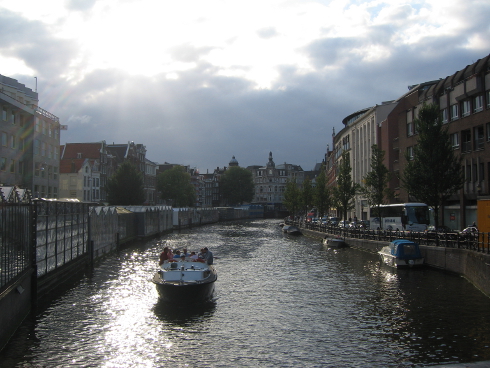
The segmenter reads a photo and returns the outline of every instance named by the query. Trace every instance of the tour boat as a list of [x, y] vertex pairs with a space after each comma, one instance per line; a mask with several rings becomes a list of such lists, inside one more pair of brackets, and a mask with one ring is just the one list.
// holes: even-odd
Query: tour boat
[[425, 263], [423, 258], [418, 244], [412, 241], [404, 239], [396, 239], [387, 246], [383, 247], [378, 253], [383, 263], [395, 268], [421, 266]]
[[214, 266], [200, 262], [188, 260], [184, 261], [170, 262], [166, 261], [160, 266], [160, 270], [155, 274], [152, 280], [156, 286], [161, 300], [171, 302], [178, 302], [195, 303], [208, 301], [212, 300], [214, 291], [214, 284], [217, 279], [217, 273]]

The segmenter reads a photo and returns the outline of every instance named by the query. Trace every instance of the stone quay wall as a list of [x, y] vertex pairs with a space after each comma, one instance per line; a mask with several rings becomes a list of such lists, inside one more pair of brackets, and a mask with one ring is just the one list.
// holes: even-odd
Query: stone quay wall
[[[490, 254], [474, 251], [474, 250], [427, 245], [420, 245], [421, 252], [424, 257], [424, 264], [430, 267], [458, 274], [464, 277], [487, 296], [490, 297]], [[345, 237], [346, 242], [349, 246], [357, 249], [375, 254], [383, 247], [390, 243], [386, 241], [378, 241]], [[302, 229], [303, 234], [310, 237], [321, 240], [330, 235], [320, 232], [306, 229]]]

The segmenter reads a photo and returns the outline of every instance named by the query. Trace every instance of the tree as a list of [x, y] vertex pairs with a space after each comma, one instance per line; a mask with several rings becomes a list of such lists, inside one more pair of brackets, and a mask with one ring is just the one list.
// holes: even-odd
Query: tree
[[322, 165], [321, 171], [316, 180], [316, 187], [314, 188], [313, 199], [313, 203], [316, 207], [318, 211], [319, 215], [326, 215], [332, 205], [332, 195], [331, 190], [329, 186], [327, 186], [327, 180], [325, 170]]
[[185, 168], [182, 166], [174, 166], [173, 168], [160, 173], [157, 177], [157, 188], [161, 193], [161, 197], [163, 200], [172, 201], [174, 206], [181, 207], [194, 206], [196, 199], [196, 194], [195, 189], [191, 182], [191, 178], [189, 173], [185, 172]]
[[311, 182], [311, 181], [308, 176], [307, 176], [303, 182], [301, 193], [302, 197], [302, 203], [304, 207], [305, 211], [306, 214], [308, 210], [312, 205], [313, 201], [313, 188]]
[[229, 204], [241, 204], [245, 202], [250, 202], [253, 200], [254, 192], [254, 185], [252, 173], [247, 169], [236, 166], [227, 169], [221, 177], [221, 181], [220, 184], [223, 197], [227, 200]]
[[288, 179], [286, 183], [286, 187], [284, 193], [283, 205], [287, 208], [291, 215], [296, 215], [301, 208], [302, 204], [301, 196], [301, 192], [297, 185], [295, 180]]
[[366, 199], [370, 207], [374, 207], [375, 216], [377, 216], [380, 220], [380, 224], [382, 227], [381, 215], [382, 217], [380, 206], [385, 203], [385, 199], [393, 197], [393, 191], [388, 186], [388, 184], [391, 179], [391, 174], [388, 169], [384, 164], [385, 151], [381, 150], [375, 143], [371, 148], [372, 152], [371, 163], [371, 171], [366, 174], [363, 179], [364, 186], [360, 187], [360, 192]]
[[107, 200], [110, 205], [139, 205], [143, 204], [145, 200], [144, 183], [142, 173], [137, 170], [136, 166], [129, 161], [124, 161], [117, 170], [107, 181], [105, 188], [107, 192]]
[[352, 182], [350, 160], [350, 155], [348, 151], [343, 151], [341, 158], [340, 163], [338, 170], [337, 181], [336, 185], [333, 189], [333, 196], [337, 207], [340, 211], [344, 220], [346, 220], [348, 211], [354, 208], [354, 204], [353, 199], [358, 189], [358, 185]]
[[420, 109], [418, 118], [414, 121], [416, 130], [418, 134], [417, 144], [413, 149], [413, 159], [405, 152], [405, 158], [408, 162], [403, 172], [402, 183], [408, 194], [425, 203], [434, 210], [434, 218], [436, 229], [439, 224], [439, 210], [443, 203], [452, 195], [462, 188], [464, 183], [464, 173], [462, 169], [462, 157], [455, 155], [447, 129], [442, 123], [439, 107], [434, 104], [424, 104]]

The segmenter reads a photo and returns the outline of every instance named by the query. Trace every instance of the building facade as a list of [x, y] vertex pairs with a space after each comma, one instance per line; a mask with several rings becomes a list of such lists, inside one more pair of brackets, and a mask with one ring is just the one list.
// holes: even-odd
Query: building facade
[[[88, 197], [77, 190], [75, 195], [73, 179], [74, 170], [77, 171], [81, 168], [81, 164], [87, 159], [91, 167], [90, 170], [91, 175], [90, 178], [91, 187], [83, 190], [90, 190], [91, 194], [89, 197], [91, 201], [98, 201], [105, 202], [107, 198], [107, 194], [105, 190], [107, 179], [113, 174], [115, 169], [111, 158], [107, 150], [107, 145], [104, 140], [99, 142], [85, 143], [67, 143], [61, 147], [60, 154], [60, 168], [61, 176], [60, 185], [63, 195], [60, 192], [60, 197], [73, 198], [79, 198]], [[84, 186], [83, 181], [83, 174], [78, 185], [79, 187]], [[67, 181], [66, 174], [70, 174], [71, 179]]]
[[305, 179], [305, 173], [300, 166], [287, 163], [276, 165], [273, 159], [272, 152], [270, 152], [268, 161], [265, 166], [254, 165], [246, 168], [252, 172], [255, 189], [255, 193], [252, 203], [263, 205], [268, 211], [280, 210], [284, 210], [282, 203], [284, 199], [284, 194], [288, 180], [295, 180], [298, 186], [302, 185]]
[[31, 191], [34, 197], [57, 198], [59, 193], [59, 158], [60, 136], [60, 123], [59, 118], [38, 106], [38, 94], [16, 80], [0, 74], [0, 106], [1, 111], [0, 124], [0, 145], [1, 149], [0, 158], [0, 183], [6, 186], [17, 186]]
[[[416, 111], [422, 107], [424, 103], [434, 103], [439, 106], [443, 123], [447, 126], [453, 148], [456, 155], [461, 155], [463, 159], [462, 168], [465, 174], [465, 182], [463, 188], [449, 199], [444, 205], [441, 213], [444, 224], [453, 229], [461, 230], [477, 220], [477, 200], [482, 199], [488, 199], [490, 194], [489, 180], [490, 170], [490, 55], [487, 56], [445, 78], [441, 79], [418, 93], [417, 105], [399, 115], [398, 126], [399, 130], [400, 170], [406, 165], [405, 152], [409, 155], [417, 141], [417, 135], [411, 126], [410, 117], [416, 117]], [[412, 200], [401, 187], [400, 196], [401, 200]]]

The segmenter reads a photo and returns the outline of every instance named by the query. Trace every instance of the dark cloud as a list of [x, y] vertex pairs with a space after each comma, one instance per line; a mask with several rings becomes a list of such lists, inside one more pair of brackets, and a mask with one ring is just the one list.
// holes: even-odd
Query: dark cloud
[[75, 41], [53, 38], [46, 26], [38, 21], [32, 21], [26, 20], [15, 13], [5, 10], [0, 9], [0, 51], [2, 55], [22, 60], [27, 66], [38, 72], [43, 74], [45, 78], [53, 78], [58, 75], [64, 73], [70, 62], [77, 54], [77, 46]]
[[[270, 89], [260, 89], [255, 82], [243, 78], [223, 76], [222, 68], [204, 61], [205, 57], [213, 50], [213, 46], [197, 47], [190, 42], [171, 49], [171, 57], [175, 60], [191, 64], [194, 68], [174, 73], [172, 80], [165, 74], [150, 76], [134, 75], [115, 69], [99, 69], [86, 74], [68, 68], [78, 51], [76, 42], [53, 38], [45, 25], [36, 21], [28, 21], [11, 12], [0, 10], [0, 51], [3, 56], [17, 57], [38, 73], [40, 106], [61, 118], [61, 123], [70, 125], [68, 131], [62, 131], [61, 143], [104, 141], [117, 143], [133, 141], [147, 146], [147, 156], [151, 161], [181, 163], [204, 170], [228, 165], [233, 154], [242, 166], [265, 165], [271, 150], [276, 164], [286, 162], [300, 165], [307, 171], [323, 159], [327, 145], [332, 146], [332, 130], [339, 131], [343, 128], [341, 120], [353, 112], [404, 95], [409, 85], [446, 77], [485, 56], [489, 52], [467, 47], [471, 36], [458, 34], [444, 36], [426, 35], [418, 44], [404, 45], [393, 42], [400, 31], [406, 28], [417, 8], [401, 7], [387, 15], [379, 8], [376, 13], [390, 19], [386, 24], [368, 27], [363, 37], [320, 38], [301, 49], [314, 68], [308, 72], [284, 61], [277, 69], [279, 76]], [[482, 6], [481, 14], [475, 12], [466, 27], [484, 40], [488, 39], [488, 6]], [[275, 27], [260, 28], [256, 34], [265, 40], [278, 36]], [[83, 11], [94, 2], [68, 1], [66, 7]], [[32, 76], [12, 76], [32, 88], [34, 83]], [[370, 58], [362, 52], [367, 49], [382, 50]], [[248, 66], [235, 65], [235, 71], [247, 71]], [[63, 76], [69, 74], [81, 79], [69, 80]], [[236, 42], [236, 35], [230, 34], [229, 43]]]

